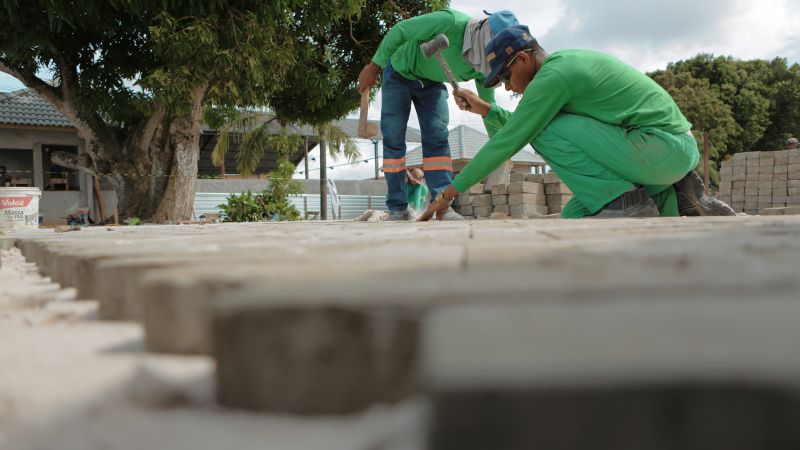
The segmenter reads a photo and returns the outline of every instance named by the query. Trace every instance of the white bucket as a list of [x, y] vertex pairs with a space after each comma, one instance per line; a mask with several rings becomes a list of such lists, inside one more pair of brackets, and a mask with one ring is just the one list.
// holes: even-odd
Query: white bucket
[[37, 187], [0, 187], [0, 231], [25, 230], [38, 229], [39, 202], [41, 195], [41, 190]]

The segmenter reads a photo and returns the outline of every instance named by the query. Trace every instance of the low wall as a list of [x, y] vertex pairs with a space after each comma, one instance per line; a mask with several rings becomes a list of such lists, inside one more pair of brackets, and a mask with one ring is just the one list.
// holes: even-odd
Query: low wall
[[[67, 215], [72, 214], [76, 214], [79, 207], [79, 191], [75, 190], [73, 191], [44, 191], [40, 200], [39, 213], [42, 217], [43, 225], [52, 225], [65, 224]], [[110, 217], [117, 205], [117, 199], [115, 191], [104, 190], [100, 192], [103, 194], [105, 214]], [[90, 212], [92, 219], [97, 221], [98, 215], [94, 212]]]
[[[198, 179], [197, 183], [196, 192], [220, 193], [227, 192], [235, 192], [237, 193], [247, 191], [258, 192], [266, 188], [268, 184], [268, 180], [252, 179]], [[380, 180], [334, 180], [339, 195], [387, 195], [386, 181], [382, 179]], [[303, 187], [303, 194], [319, 194], [319, 179], [310, 179], [308, 180], [298, 180]]]
[[[43, 217], [43, 224], [48, 225], [65, 224], [67, 215], [76, 213], [79, 206], [79, 191], [73, 191], [45, 191], [40, 201], [40, 213]], [[266, 188], [268, 184], [267, 180], [251, 179], [199, 179], [197, 182], [196, 193], [237, 193], [247, 191], [258, 192]], [[376, 196], [381, 198], [376, 200], [375, 209], [383, 208], [387, 191], [385, 180], [335, 180], [338, 194], [344, 196]], [[107, 216], [111, 216], [117, 204], [116, 193], [112, 190], [103, 190], [104, 204]], [[299, 180], [303, 186], [305, 194], [319, 194], [319, 179], [314, 180]], [[93, 219], [97, 220], [97, 214], [92, 211], [91, 215]]]

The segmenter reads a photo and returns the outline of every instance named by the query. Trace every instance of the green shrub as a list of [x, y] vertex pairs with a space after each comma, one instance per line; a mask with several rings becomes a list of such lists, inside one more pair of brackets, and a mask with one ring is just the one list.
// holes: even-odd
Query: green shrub
[[274, 220], [299, 220], [301, 216], [299, 211], [289, 201], [286, 195], [281, 195], [280, 189], [276, 191], [272, 184], [267, 189], [257, 194], [253, 194], [249, 191], [239, 194], [232, 194], [227, 198], [227, 203], [218, 205], [221, 222], [248, 222]]
[[220, 220], [226, 222], [244, 222], [261, 221], [271, 219], [271, 216], [267, 216], [267, 211], [262, 207], [257, 195], [253, 195], [249, 190], [239, 195], [234, 193], [229, 196], [226, 203], [218, 205], [220, 212]]

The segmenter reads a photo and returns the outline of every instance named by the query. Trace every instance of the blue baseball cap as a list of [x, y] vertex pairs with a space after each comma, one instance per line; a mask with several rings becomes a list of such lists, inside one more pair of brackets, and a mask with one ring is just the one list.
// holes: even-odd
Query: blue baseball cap
[[507, 27], [492, 38], [485, 48], [485, 53], [491, 69], [490, 73], [483, 83], [484, 87], [491, 88], [497, 85], [499, 81], [498, 77], [506, 67], [507, 61], [519, 51], [538, 41], [531, 36], [528, 26], [521, 25], [516, 25]]
[[519, 25], [519, 23], [514, 13], [510, 11], [506, 10], [499, 11], [494, 13], [490, 13], [484, 10], [484, 13], [488, 15], [488, 22], [493, 36], [495, 36], [503, 30], [511, 26]]

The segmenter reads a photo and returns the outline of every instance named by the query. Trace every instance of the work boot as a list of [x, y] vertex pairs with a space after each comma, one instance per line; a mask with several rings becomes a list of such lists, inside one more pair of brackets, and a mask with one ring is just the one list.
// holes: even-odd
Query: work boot
[[454, 210], [452, 207], [448, 207], [448, 209], [445, 213], [442, 219], [444, 221], [462, 221], [466, 219], [463, 216], [456, 212]]
[[727, 204], [713, 197], [705, 195], [705, 188], [703, 182], [698, 174], [692, 170], [679, 181], [674, 184], [677, 196], [679, 214], [683, 216], [732, 216], [736, 215], [735, 211]]
[[589, 218], [623, 218], [646, 217], [658, 217], [660, 214], [657, 206], [644, 188], [637, 188], [621, 195], [611, 202], [607, 204], [597, 213]]
[[413, 209], [408, 206], [405, 210], [397, 211], [390, 211], [387, 220], [390, 221], [409, 221], [416, 220], [416, 215]]

